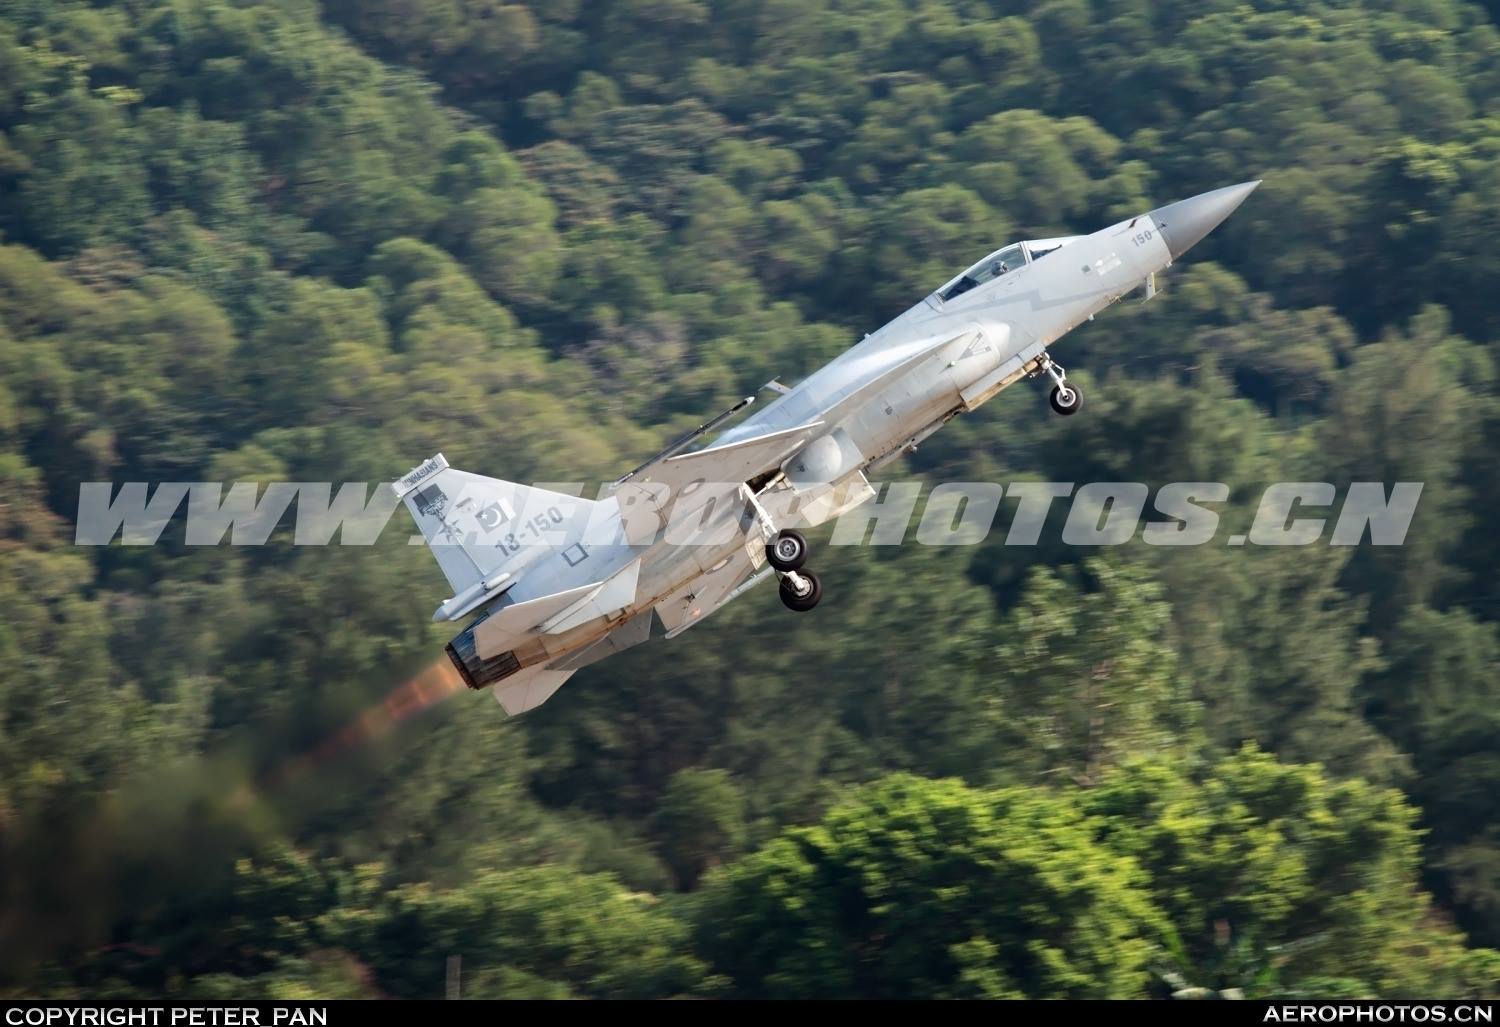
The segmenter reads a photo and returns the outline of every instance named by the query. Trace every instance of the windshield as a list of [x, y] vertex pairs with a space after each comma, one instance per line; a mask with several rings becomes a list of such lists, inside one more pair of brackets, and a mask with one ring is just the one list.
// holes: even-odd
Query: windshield
[[986, 282], [997, 278], [1024, 265], [1027, 260], [1021, 244], [1014, 244], [992, 254], [968, 270], [949, 286], [941, 292], [941, 298], [946, 302]]
[[1029, 241], [1025, 244], [1031, 261], [1034, 262], [1076, 240], [1082, 236], [1071, 236]]

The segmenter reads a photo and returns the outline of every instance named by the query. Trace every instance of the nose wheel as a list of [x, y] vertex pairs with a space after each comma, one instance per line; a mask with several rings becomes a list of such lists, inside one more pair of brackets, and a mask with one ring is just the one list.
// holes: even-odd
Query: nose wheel
[[1038, 371], [1045, 373], [1052, 378], [1054, 385], [1049, 395], [1049, 404], [1055, 413], [1065, 416], [1070, 416], [1078, 411], [1081, 407], [1083, 399], [1081, 391], [1077, 386], [1069, 383], [1064, 369], [1053, 361], [1049, 354], [1043, 353]]
[[1082, 407], [1082, 393], [1076, 386], [1065, 385], [1054, 386], [1049, 395], [1049, 405], [1058, 415], [1069, 416], [1075, 413]]

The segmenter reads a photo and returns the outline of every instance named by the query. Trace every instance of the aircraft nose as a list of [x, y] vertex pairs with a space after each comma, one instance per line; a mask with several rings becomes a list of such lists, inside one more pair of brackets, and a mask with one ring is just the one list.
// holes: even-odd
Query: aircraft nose
[[1216, 228], [1259, 186], [1260, 179], [1206, 192], [1153, 210], [1149, 215], [1167, 244], [1173, 261]]

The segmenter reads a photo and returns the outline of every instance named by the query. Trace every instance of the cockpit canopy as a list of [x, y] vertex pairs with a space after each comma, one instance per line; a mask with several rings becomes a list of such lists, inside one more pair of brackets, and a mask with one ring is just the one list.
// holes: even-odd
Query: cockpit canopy
[[950, 301], [980, 285], [1042, 258], [1081, 237], [1074, 236], [1025, 241], [1011, 244], [993, 252], [937, 291], [937, 298], [943, 301]]

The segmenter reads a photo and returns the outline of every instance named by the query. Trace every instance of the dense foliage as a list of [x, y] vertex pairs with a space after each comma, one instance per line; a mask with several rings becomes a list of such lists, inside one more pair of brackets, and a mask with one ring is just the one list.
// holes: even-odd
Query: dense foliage
[[[1483, 7], [1458, 0], [612, 0], [271, 0], [4, 0], [0, 7], [0, 989], [15, 995], [439, 996], [456, 955], [465, 995], [1129, 996], [1240, 990], [1255, 995], [1494, 995], [1500, 986], [1500, 423], [1500, 247], [1500, 34]], [[432, 660], [449, 634], [428, 621], [444, 582], [400, 515], [375, 547], [222, 546], [73, 547], [80, 481], [386, 481], [441, 448], [455, 465], [519, 481], [606, 480], [772, 375], [793, 380], [1010, 238], [1084, 231], [1197, 191], [1254, 177], [1266, 180], [1247, 206], [1169, 275], [1152, 304], [1123, 304], [1068, 338], [1059, 354], [1091, 396], [1079, 418], [1052, 418], [1026, 385], [951, 425], [891, 472], [933, 480], [1228, 481], [1225, 522], [1246, 522], [1268, 480], [1425, 482], [1406, 546], [1166, 549], [1035, 547], [835, 547], [817, 554], [828, 596], [813, 616], [788, 616], [766, 588], [671, 644], [653, 643], [582, 673], [542, 710], [508, 723], [487, 696], [465, 694], [338, 748], [322, 741]]]

